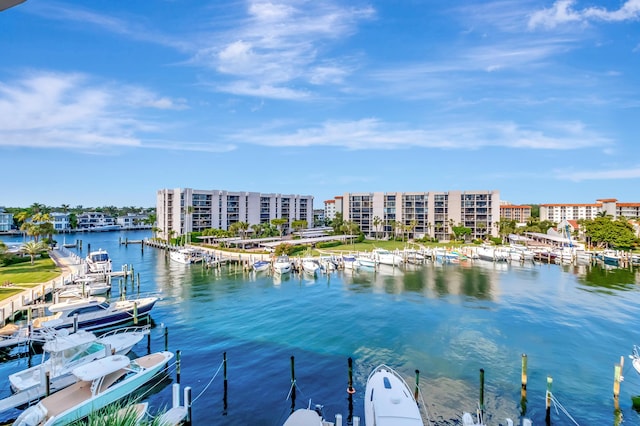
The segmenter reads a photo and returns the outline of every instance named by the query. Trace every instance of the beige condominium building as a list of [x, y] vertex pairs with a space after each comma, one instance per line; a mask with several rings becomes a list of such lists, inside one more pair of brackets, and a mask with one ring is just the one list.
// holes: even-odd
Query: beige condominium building
[[227, 230], [233, 223], [244, 222], [250, 225], [268, 223], [273, 219], [287, 219], [289, 223], [282, 228], [287, 233], [293, 221], [306, 220], [310, 228], [313, 224], [313, 197], [308, 195], [287, 195], [270, 193], [266, 194], [255, 192], [235, 192], [223, 190], [203, 190], [188, 188], [177, 188], [157, 190], [157, 226], [160, 230], [159, 237], [166, 238], [171, 232], [174, 236], [201, 231], [211, 228]]
[[[442, 241], [449, 240], [452, 233], [452, 226], [463, 226], [471, 229], [471, 238], [484, 238], [488, 236], [497, 236], [497, 224], [500, 219], [500, 197], [498, 190], [484, 191], [413, 192], [392, 192], [346, 193], [341, 197], [336, 197], [336, 210], [342, 212], [344, 220], [356, 223], [367, 237], [388, 237], [395, 233], [406, 232], [412, 238], [422, 238], [426, 236]], [[404, 227], [405, 231], [399, 231], [398, 223]], [[341, 203], [341, 209], [337, 208]]]
[[600, 215], [605, 214], [615, 219], [619, 217], [636, 218], [640, 218], [640, 203], [620, 203], [614, 198], [607, 199], [598, 199], [595, 203], [589, 204], [572, 204], [568, 203], [556, 204], [540, 204], [540, 221], [546, 220], [558, 223], [564, 220], [578, 220], [583, 219], [590, 220], [595, 218]]

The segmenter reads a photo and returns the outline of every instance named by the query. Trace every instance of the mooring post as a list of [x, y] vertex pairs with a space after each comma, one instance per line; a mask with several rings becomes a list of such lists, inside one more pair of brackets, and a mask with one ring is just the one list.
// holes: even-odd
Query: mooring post
[[420, 374], [418, 369], [415, 370], [416, 379], [416, 383], [414, 393], [414, 398], [417, 404], [418, 403], [419, 405], [419, 398], [418, 400], [419, 394], [419, 374]]
[[184, 390], [184, 403], [187, 410], [187, 412], [185, 422], [186, 425], [189, 426], [192, 424], [192, 406], [191, 387], [185, 387]]
[[151, 346], [151, 333], [149, 329], [149, 332], [147, 334], [147, 348], [148, 354], [150, 354]]
[[138, 302], [136, 301], [134, 301], [133, 306], [133, 317], [134, 325], [138, 325]]
[[73, 331], [74, 333], [77, 332], [78, 328], [78, 313], [75, 313], [73, 317]]
[[522, 353], [521, 381], [521, 416], [524, 416], [526, 413], [526, 405], [527, 401], [526, 397], [527, 389], [526, 391], [527, 383], [527, 355]]
[[180, 376], [181, 358], [181, 352], [180, 350], [176, 350], [176, 383], [179, 384], [180, 384]]
[[165, 326], [164, 333], [164, 345], [165, 351], [168, 351], [168, 327]]
[[172, 383], [172, 408], [176, 408], [180, 406], [180, 384], [176, 383]]
[[355, 394], [355, 390], [353, 387], [353, 370], [352, 365], [353, 361], [350, 356], [348, 359], [348, 385], [347, 389], [348, 397], [348, 409], [347, 424], [351, 423], [353, 416], [353, 395]]
[[551, 376], [547, 376], [547, 381], [546, 402], [546, 410], [545, 421], [546, 425], [550, 425], [551, 423], [550, 415], [551, 411], [551, 395], [552, 384], [553, 380]]
[[348, 360], [348, 386], [347, 391], [350, 395], [355, 393], [355, 389], [353, 387], [353, 361], [351, 357], [349, 357]]
[[480, 394], [479, 401], [480, 415], [483, 420], [484, 418], [484, 373], [485, 373], [483, 368], [481, 368], [480, 371]]
[[49, 396], [51, 392], [50, 391], [50, 371], [47, 370], [45, 373], [45, 396]]
[[613, 389], [614, 407], [615, 411], [620, 409], [619, 404], [619, 399], [620, 387], [622, 367], [621, 364], [615, 364], [614, 369], [614, 382]]
[[296, 387], [295, 376], [294, 357], [293, 354], [290, 358], [291, 374], [291, 413], [293, 413], [295, 409]]
[[227, 413], [227, 400], [228, 385], [227, 376], [227, 355], [225, 351], [223, 354], [223, 414], [226, 415]]

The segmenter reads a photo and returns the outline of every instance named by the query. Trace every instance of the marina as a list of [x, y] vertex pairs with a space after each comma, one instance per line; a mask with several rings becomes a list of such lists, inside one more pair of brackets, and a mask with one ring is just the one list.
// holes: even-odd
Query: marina
[[[370, 372], [381, 363], [393, 368], [413, 388], [416, 384], [413, 371], [420, 369], [420, 389], [430, 414], [438, 425], [460, 425], [463, 411], [472, 411], [478, 404], [478, 370], [486, 370], [485, 423], [489, 425], [506, 424], [506, 418], [517, 420], [521, 411], [521, 356], [527, 353], [528, 369], [526, 416], [536, 424], [545, 424], [547, 379], [552, 376], [554, 396], [580, 425], [615, 424], [622, 417], [628, 425], [640, 422], [640, 415], [632, 408], [632, 396], [640, 394], [640, 377], [628, 356], [640, 339], [634, 327], [640, 305], [636, 269], [596, 264], [555, 264], [461, 260], [457, 263], [429, 261], [422, 264], [339, 270], [315, 275], [290, 272], [276, 278], [268, 271], [257, 273], [230, 262], [219, 268], [206, 268], [203, 264], [182, 265], [170, 260], [164, 250], [119, 244], [119, 234], [99, 233], [83, 236], [85, 243], [108, 250], [115, 271], [131, 264], [139, 276], [141, 297], [149, 293], [159, 295], [151, 314], [150, 350], [162, 350], [166, 340], [170, 351], [182, 350], [181, 382], [193, 387], [193, 424], [230, 424], [282, 425], [292, 410], [285, 391], [290, 387], [289, 358], [295, 354], [297, 380], [300, 385], [296, 408], [308, 407], [309, 399], [322, 404], [326, 418], [349, 415], [347, 358], [353, 358], [352, 415], [364, 419], [365, 386]], [[146, 400], [152, 413], [172, 405], [174, 375]], [[620, 371], [625, 378], [620, 388], [619, 413], [615, 414], [613, 395], [614, 367], [622, 356], [628, 359]], [[19, 357], [0, 362], [2, 378], [25, 368], [28, 358]], [[573, 424], [562, 411], [553, 409], [552, 424]], [[147, 239], [150, 232], [126, 232], [130, 240]], [[148, 353], [144, 340], [131, 350], [138, 356]], [[120, 278], [114, 277], [111, 298], [119, 298]], [[228, 389], [219, 365], [226, 355]], [[0, 421], [18, 417], [18, 410], [5, 412]], [[125, 285], [129, 294], [137, 294], [133, 278]]]

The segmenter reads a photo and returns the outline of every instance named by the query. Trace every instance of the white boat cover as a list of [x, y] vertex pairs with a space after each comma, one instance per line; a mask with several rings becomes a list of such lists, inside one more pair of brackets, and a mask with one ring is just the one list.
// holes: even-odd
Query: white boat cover
[[297, 409], [288, 417], [283, 426], [322, 426], [322, 419], [316, 411], [309, 409]]
[[127, 356], [121, 355], [115, 355], [107, 357], [89, 363], [78, 367], [73, 370], [73, 374], [81, 380], [86, 381], [92, 381], [108, 374], [127, 367], [129, 366], [131, 361]]

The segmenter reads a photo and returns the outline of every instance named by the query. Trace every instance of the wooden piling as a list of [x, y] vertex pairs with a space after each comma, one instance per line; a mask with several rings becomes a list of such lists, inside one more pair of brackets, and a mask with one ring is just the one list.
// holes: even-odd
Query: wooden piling
[[165, 327], [164, 332], [164, 345], [165, 351], [168, 351], [168, 327]]
[[418, 403], [419, 405], [419, 371], [417, 368], [415, 371], [416, 383], [414, 393], [414, 398], [417, 404]]
[[227, 370], [227, 355], [225, 351], [223, 354], [223, 414], [226, 415], [227, 411], [227, 399], [228, 391]]
[[479, 404], [480, 414], [481, 418], [484, 418], [484, 373], [485, 373], [483, 368], [481, 368], [480, 371], [480, 389]]
[[176, 350], [176, 383], [179, 384], [180, 384], [181, 366], [181, 352], [180, 350]]
[[136, 300], [133, 304], [133, 317], [134, 325], [138, 325], [138, 303]]
[[290, 358], [291, 376], [291, 413], [293, 413], [295, 409], [296, 390], [295, 371], [294, 361], [294, 357], [293, 354]]
[[351, 394], [355, 394], [355, 390], [353, 387], [353, 361], [351, 357], [349, 357], [348, 360], [348, 382], [347, 393]]
[[49, 396], [51, 393], [50, 385], [51, 385], [50, 375], [50, 371], [46, 370], [48, 371], [45, 371], [45, 396]]
[[546, 409], [545, 422], [547, 426], [551, 424], [550, 414], [551, 414], [551, 395], [552, 384], [553, 380], [551, 376], [547, 376], [547, 381], [546, 402]]
[[147, 349], [149, 355], [151, 352], [151, 335], [150, 330], [147, 334]]
[[520, 400], [521, 408], [521, 416], [525, 416], [526, 412], [527, 396], [526, 398], [527, 390], [527, 355], [522, 353], [521, 381], [521, 402]]
[[619, 364], [615, 364], [614, 369], [614, 382], [613, 389], [614, 407], [615, 411], [620, 409], [619, 405], [619, 401], [620, 385], [622, 374], [621, 375], [622, 370], [622, 366]]

